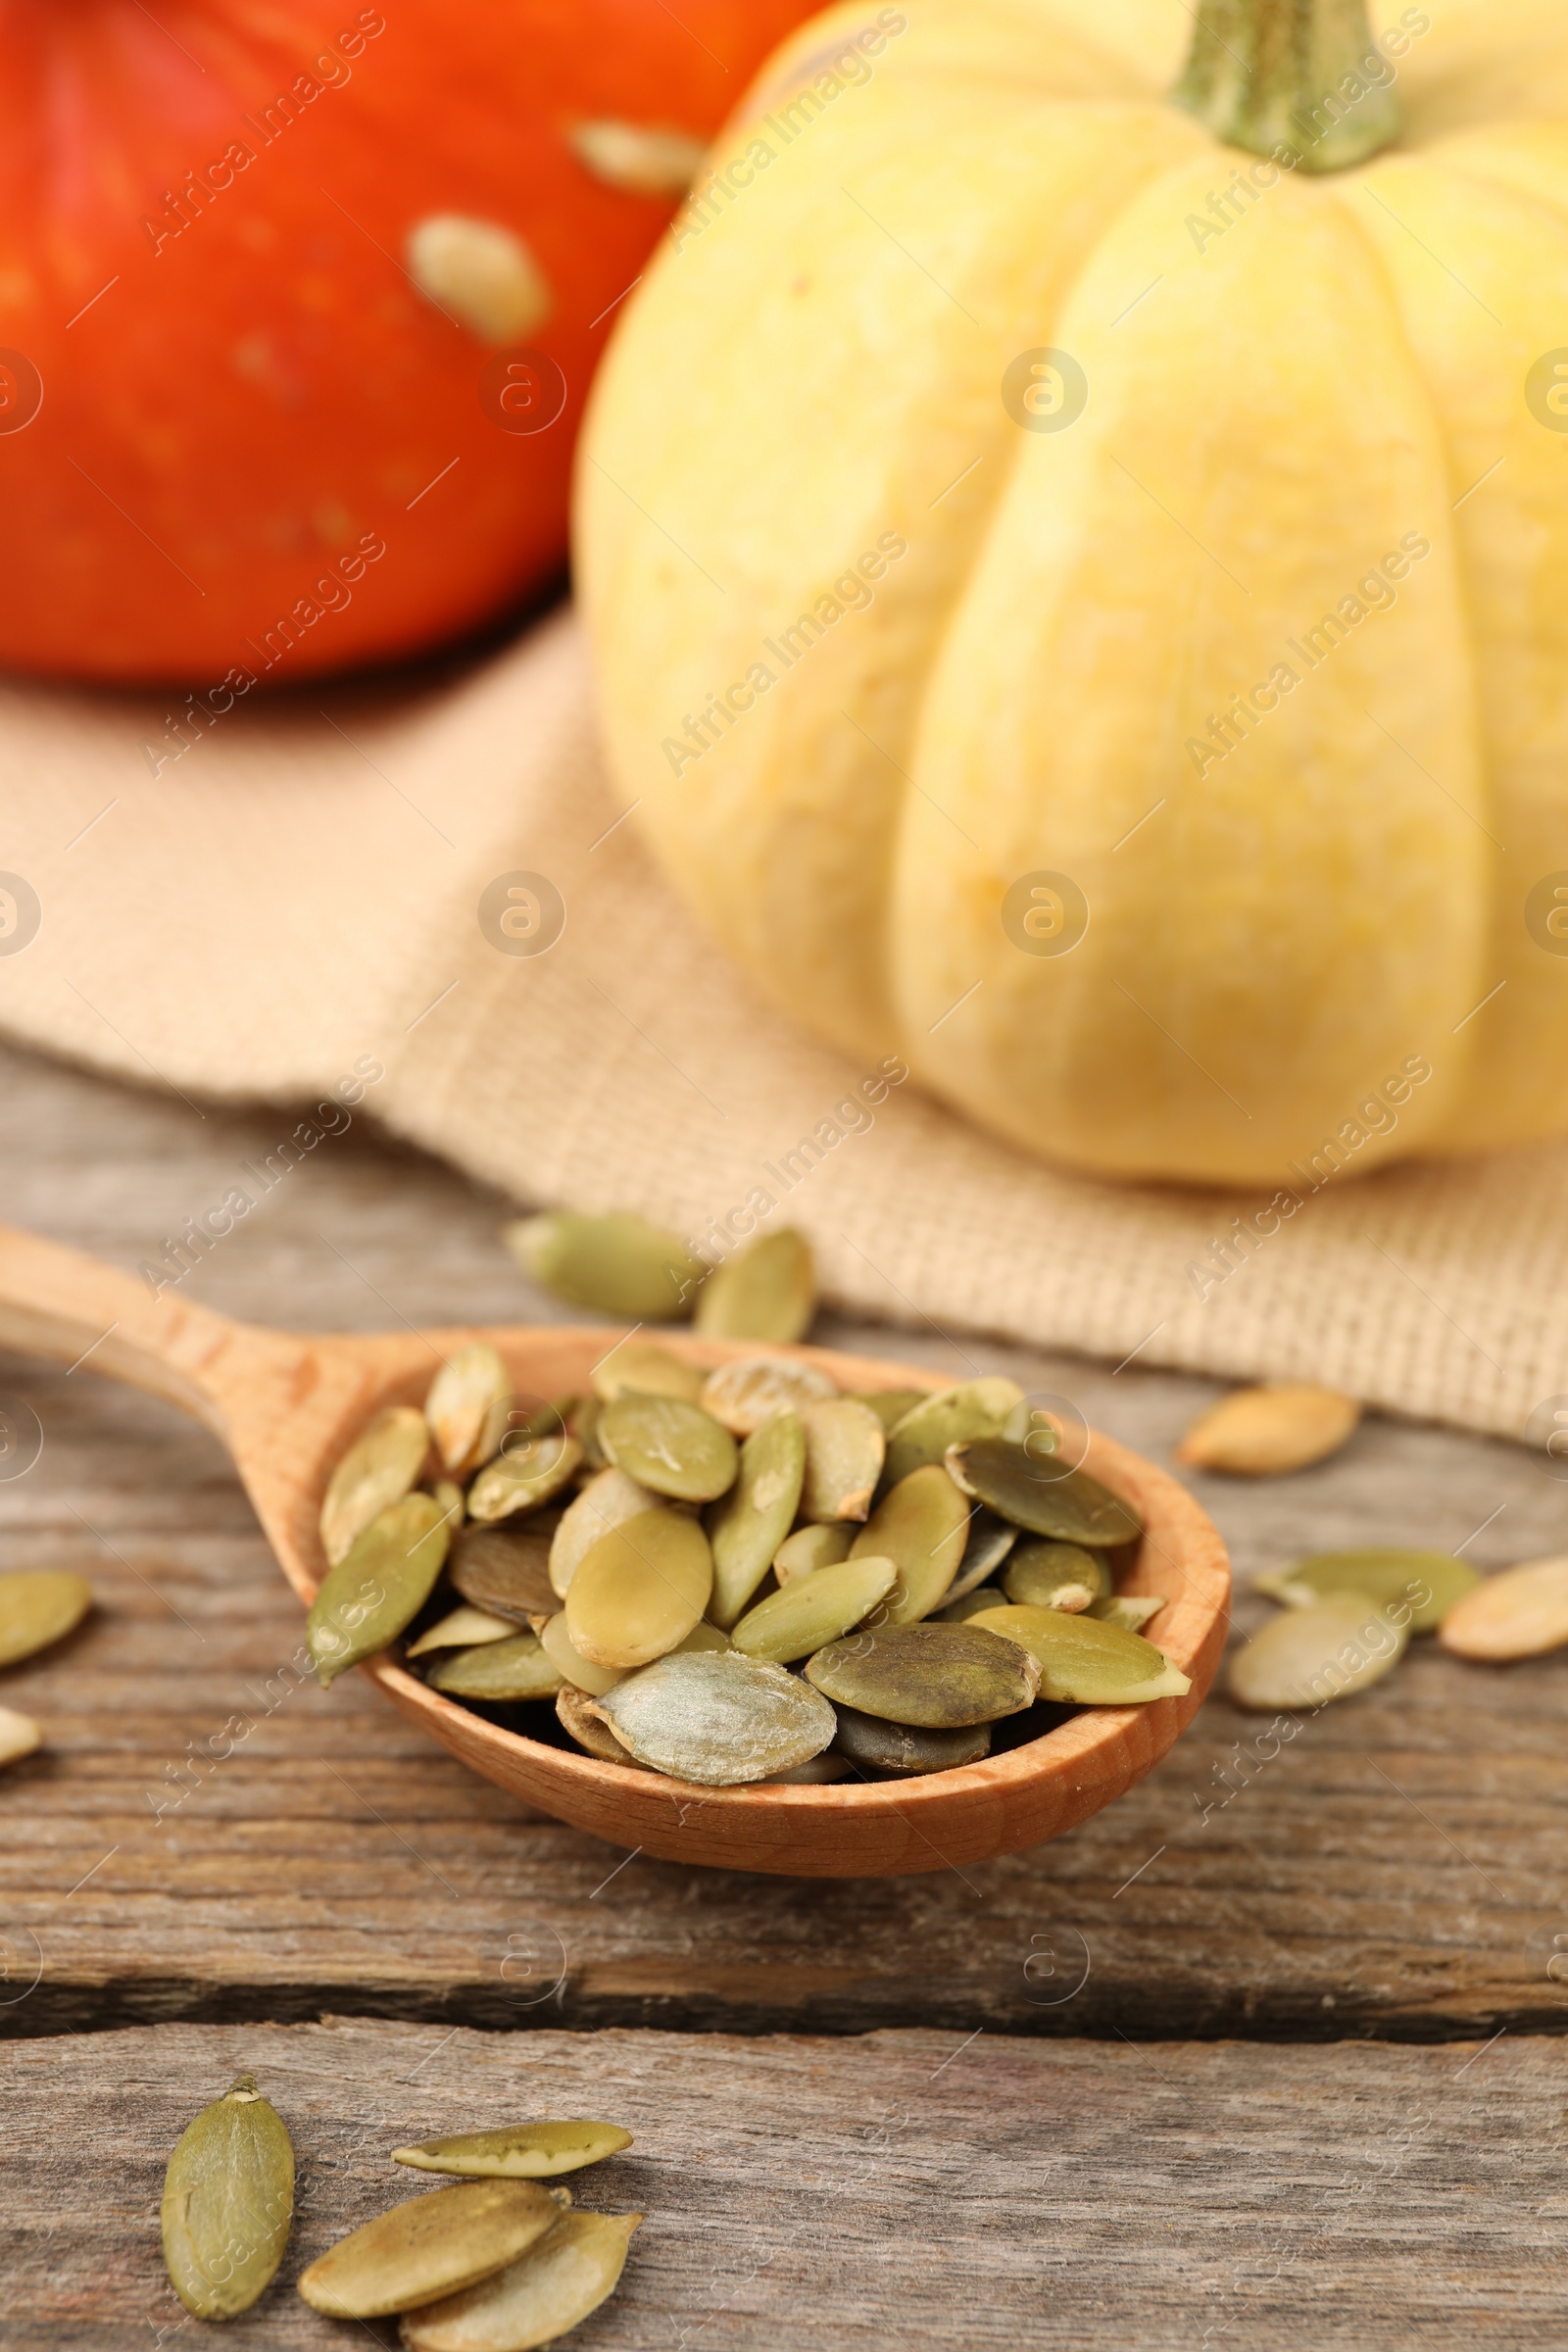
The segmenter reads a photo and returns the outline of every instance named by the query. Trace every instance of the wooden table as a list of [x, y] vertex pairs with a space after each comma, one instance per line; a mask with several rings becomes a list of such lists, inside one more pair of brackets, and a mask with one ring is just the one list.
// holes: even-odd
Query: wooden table
[[[625, 2118], [638, 2146], [595, 2184], [607, 2204], [647, 2209], [622, 2293], [572, 2341], [602, 2347], [1080, 2347], [1560, 2345], [1568, 2328], [1562, 2132], [1568, 2089], [1562, 1657], [1503, 1671], [1459, 1666], [1426, 1642], [1378, 1690], [1315, 1717], [1275, 1756], [1259, 1754], [1260, 1724], [1213, 1698], [1166, 1763], [1122, 1802], [1060, 1842], [960, 1873], [870, 1883], [755, 1880], [630, 1859], [470, 1778], [351, 1676], [327, 1694], [279, 1673], [299, 1644], [299, 1615], [215, 1441], [172, 1411], [93, 1378], [0, 1356], [0, 1396], [31, 1406], [45, 1433], [36, 1467], [0, 1486], [0, 1568], [58, 1565], [89, 1575], [100, 1606], [69, 1643], [0, 1679], [0, 1700], [40, 1717], [48, 1748], [0, 1782], [1, 1993], [6, 2351], [119, 2352], [180, 2322], [157, 2255], [161, 2170], [179, 2128], [241, 2065], [256, 2068], [293, 2128], [308, 2183], [284, 2276], [409, 2182], [384, 2160], [394, 2143], [541, 2106]], [[207, 1302], [263, 1321], [326, 1328], [557, 1317], [498, 1247], [504, 1203], [357, 1125], [284, 1179], [189, 1280]], [[282, 1113], [199, 1111], [1, 1051], [3, 1215], [133, 1268], [288, 1131]], [[1482, 1566], [1568, 1548], [1568, 1487], [1512, 1446], [1374, 1420], [1331, 1465], [1277, 1483], [1193, 1482], [1235, 1551], [1243, 1631], [1267, 1612], [1245, 1592], [1249, 1574], [1311, 1544], [1382, 1540], [1459, 1547]], [[962, 1333], [885, 1331], [826, 1318], [820, 1337], [954, 1371], [1008, 1371], [1160, 1460], [1216, 1384], [1016, 1351]], [[270, 2348], [350, 2340], [279, 2284], [237, 2329]]]

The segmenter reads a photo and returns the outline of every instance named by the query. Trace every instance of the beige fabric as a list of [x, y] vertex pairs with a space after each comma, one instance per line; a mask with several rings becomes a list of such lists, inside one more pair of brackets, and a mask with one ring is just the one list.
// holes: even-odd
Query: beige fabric
[[[821, 1160], [788, 1191], [772, 1170], [868, 1075], [791, 1028], [701, 937], [612, 803], [597, 760], [585, 658], [570, 616], [560, 615], [477, 670], [418, 692], [308, 690], [288, 703], [239, 705], [154, 773], [172, 705], [14, 688], [0, 694], [0, 869], [24, 875], [42, 903], [42, 928], [24, 953], [0, 956], [0, 1024], [14, 1036], [127, 1077], [199, 1097], [298, 1099], [335, 1083], [365, 1054], [386, 1065], [366, 1105], [388, 1125], [530, 1201], [633, 1206], [698, 1236], [761, 1187], [813, 1238], [830, 1293], [854, 1306], [954, 1335], [960, 1365], [966, 1326], [1093, 1352], [1241, 1376], [1311, 1376], [1401, 1412], [1516, 1433], [1568, 1387], [1568, 1145], [1448, 1167], [1418, 1167], [1327, 1187], [1203, 1297], [1188, 1268], [1261, 1199], [1112, 1187], [1034, 1166], [902, 1084], [858, 1133], [821, 1128]], [[548, 875], [566, 902], [564, 935], [537, 957], [499, 953], [476, 919], [484, 886], [516, 868]]]

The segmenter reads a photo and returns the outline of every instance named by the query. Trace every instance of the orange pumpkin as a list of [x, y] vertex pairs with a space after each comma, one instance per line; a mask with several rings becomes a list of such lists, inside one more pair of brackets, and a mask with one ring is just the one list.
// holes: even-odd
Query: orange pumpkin
[[0, 663], [103, 681], [286, 682], [439, 641], [548, 579], [564, 560], [570, 451], [591, 372], [626, 292], [714, 128], [769, 47], [808, 11], [805, 0], [683, 0], [677, 17], [656, 0], [413, 0], [322, 10], [296, 0], [72, 0], [69, 6], [20, 4], [0, 13]]

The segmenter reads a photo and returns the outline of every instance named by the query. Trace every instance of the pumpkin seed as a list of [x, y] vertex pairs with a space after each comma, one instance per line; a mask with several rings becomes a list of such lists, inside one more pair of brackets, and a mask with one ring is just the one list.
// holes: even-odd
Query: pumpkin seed
[[801, 1416], [806, 1440], [806, 1471], [800, 1505], [801, 1515], [811, 1522], [865, 1521], [883, 1464], [886, 1443], [881, 1424], [871, 1410], [852, 1397], [836, 1397], [807, 1407]]
[[916, 1405], [924, 1401], [930, 1393], [922, 1390], [895, 1390], [882, 1392], [858, 1394], [857, 1399], [875, 1412], [883, 1427], [885, 1435], [889, 1435], [902, 1419]]
[[969, 1624], [894, 1624], [875, 1633], [862, 1632], [825, 1647], [806, 1663], [806, 1679], [833, 1701], [899, 1724], [925, 1729], [947, 1729], [988, 1722], [1022, 1710], [1033, 1702], [1040, 1685], [1040, 1667], [1029, 1651], [1014, 1642]]
[[506, 1433], [513, 1390], [510, 1373], [494, 1347], [477, 1342], [457, 1351], [437, 1372], [425, 1400], [425, 1416], [445, 1469], [461, 1475], [478, 1468], [495, 1454]]
[[246, 2311], [259, 2299], [276, 2273], [287, 2245], [293, 2209], [294, 2156], [287, 2129], [269, 2101], [258, 2092], [254, 2075], [244, 2074], [186, 2128], [170, 2158], [162, 2200], [163, 2254], [172, 2284], [186, 2309], [201, 2320], [226, 2320]]
[[770, 1776], [763, 1786], [809, 1786], [830, 1785], [852, 1778], [852, 1769], [847, 1760], [827, 1750], [788, 1770]]
[[945, 1597], [965, 1550], [970, 1512], [946, 1470], [938, 1463], [920, 1466], [892, 1489], [852, 1544], [850, 1559], [871, 1556], [892, 1558], [899, 1570], [899, 1583], [887, 1603], [883, 1623], [906, 1626], [927, 1615]]
[[1439, 1638], [1443, 1646], [1460, 1657], [1496, 1662], [1543, 1655], [1568, 1642], [1568, 1556], [1556, 1556], [1521, 1564], [1483, 1579], [1454, 1603], [1442, 1621]]
[[1233, 1475], [1269, 1476], [1291, 1473], [1325, 1459], [1343, 1446], [1358, 1424], [1362, 1411], [1358, 1401], [1331, 1390], [1307, 1384], [1281, 1383], [1237, 1390], [1194, 1421], [1175, 1449], [1175, 1458], [1186, 1466]]
[[1408, 1611], [1412, 1635], [1434, 1630], [1459, 1600], [1482, 1581], [1477, 1571], [1451, 1554], [1418, 1549], [1390, 1547], [1350, 1549], [1313, 1554], [1252, 1580], [1254, 1589], [1289, 1606], [1309, 1606], [1334, 1592], [1348, 1592], [1396, 1615], [1401, 1605]]
[[1112, 1594], [1093, 1600], [1084, 1614], [1093, 1619], [1138, 1635], [1166, 1604], [1161, 1595], [1144, 1596]]
[[1110, 1595], [1111, 1579], [1105, 1563], [1080, 1545], [1040, 1540], [1019, 1544], [1011, 1554], [1002, 1581], [1008, 1600], [1017, 1604], [1049, 1607], [1069, 1612], [1086, 1611], [1096, 1599]]
[[857, 1626], [893, 1590], [900, 1572], [892, 1559], [861, 1556], [794, 1580], [750, 1610], [733, 1628], [734, 1645], [746, 1654], [787, 1664], [816, 1651]]
[[418, 1477], [429, 1448], [431, 1435], [423, 1413], [411, 1406], [395, 1406], [379, 1413], [335, 1468], [328, 1483], [319, 1513], [320, 1540], [329, 1567], [346, 1558], [356, 1541], [380, 1514], [407, 1494]]
[[566, 1683], [596, 1698], [612, 1689], [622, 1679], [620, 1670], [598, 1666], [578, 1652], [571, 1642], [564, 1612], [560, 1612], [533, 1620], [532, 1626], [543, 1650]]
[[846, 1524], [818, 1524], [798, 1529], [784, 1540], [773, 1556], [772, 1566], [780, 1589], [797, 1578], [848, 1559], [856, 1529]]
[[562, 1210], [517, 1222], [505, 1227], [502, 1237], [528, 1275], [563, 1300], [633, 1322], [660, 1322], [680, 1318], [709, 1270], [674, 1233], [627, 1212], [595, 1216]]
[[861, 1769], [890, 1777], [913, 1777], [956, 1768], [984, 1759], [990, 1752], [992, 1734], [990, 1722], [936, 1731], [891, 1722], [852, 1707], [839, 1706], [835, 1749]]
[[806, 1441], [802, 1420], [791, 1410], [778, 1413], [746, 1439], [740, 1452], [736, 1481], [728, 1495], [710, 1512], [709, 1527], [713, 1558], [713, 1590], [710, 1611], [715, 1623], [728, 1628], [739, 1617], [762, 1580], [787, 1536], [801, 1496], [806, 1461]]
[[567, 1632], [575, 1651], [601, 1667], [628, 1671], [662, 1656], [690, 1634], [708, 1606], [712, 1588], [712, 1558], [707, 1537], [698, 1522], [676, 1513], [652, 1508], [608, 1533], [590, 1549], [574, 1571], [564, 1604]]
[[988, 1581], [991, 1574], [1010, 1552], [1017, 1540], [1017, 1529], [981, 1506], [971, 1505], [963, 1556], [945, 1596], [945, 1605], [953, 1603]]
[[427, 1676], [430, 1687], [446, 1695], [489, 1702], [520, 1701], [555, 1696], [564, 1679], [532, 1631], [520, 1633], [509, 1628], [509, 1638], [444, 1654]]
[[685, 193], [704, 164], [706, 149], [703, 141], [677, 130], [644, 126], [612, 117], [578, 122], [567, 134], [568, 143], [584, 167], [604, 184], [639, 196], [671, 198]]
[[448, 1563], [449, 1578], [463, 1597], [480, 1611], [524, 1623], [535, 1613], [553, 1611], [557, 1602], [548, 1568], [554, 1542], [565, 1515], [542, 1514], [521, 1528], [465, 1526], [455, 1537]]
[[1244, 1708], [1265, 1711], [1314, 1708], [1372, 1686], [1397, 1662], [1409, 1640], [1409, 1626], [1396, 1624], [1362, 1595], [1338, 1592], [1307, 1607], [1282, 1610], [1234, 1655], [1227, 1684], [1232, 1700]]
[[727, 1493], [737, 1476], [738, 1451], [731, 1434], [701, 1406], [670, 1397], [626, 1394], [604, 1406], [598, 1426], [599, 1442], [611, 1461], [655, 1494], [704, 1503]]
[[406, 1647], [405, 1657], [411, 1659], [434, 1650], [461, 1648], [501, 1642], [516, 1634], [516, 1624], [509, 1618], [495, 1616], [473, 1606], [463, 1606], [451, 1612]]
[[640, 1760], [677, 1778], [704, 1785], [732, 1785], [772, 1778], [829, 1747], [837, 1723], [826, 1698], [779, 1666], [747, 1658], [733, 1651], [668, 1656], [623, 1681], [597, 1702], [599, 1712], [614, 1734]]
[[467, 1506], [470, 1520], [486, 1525], [538, 1507], [566, 1486], [583, 1459], [580, 1444], [557, 1430], [543, 1435], [523, 1435], [519, 1443], [509, 1437], [501, 1455], [481, 1470], [468, 1492]]
[[777, 1413], [787, 1409], [801, 1412], [811, 1404], [837, 1396], [836, 1386], [828, 1376], [812, 1365], [767, 1357], [745, 1359], [719, 1367], [706, 1380], [700, 1403], [734, 1436], [743, 1437], [753, 1434]]
[[574, 2211], [562, 2216], [548, 2237], [529, 2254], [477, 2286], [406, 2317], [400, 2327], [405, 2352], [531, 2352], [573, 2329], [608, 2298], [620, 2278], [630, 2238], [644, 2217], [638, 2213], [609, 2216]]
[[392, 2151], [395, 2162], [426, 2171], [468, 2178], [553, 2178], [593, 2165], [633, 2145], [632, 2134], [618, 2127], [595, 2120], [532, 2122], [426, 2141]]
[[564, 1682], [555, 1700], [558, 1721], [579, 1746], [599, 1760], [640, 1770], [650, 1769], [633, 1757], [593, 1710], [589, 1694], [580, 1687]]
[[599, 1397], [590, 1395], [576, 1401], [568, 1420], [568, 1432], [582, 1446], [585, 1460], [590, 1469], [597, 1471], [609, 1466], [598, 1444], [597, 1429], [602, 1406]]
[[982, 1437], [954, 1446], [945, 1458], [949, 1471], [962, 1491], [977, 1497], [1012, 1523], [1035, 1534], [1095, 1548], [1110, 1548], [1143, 1535], [1142, 1522], [1120, 1498], [1083, 1470], [1053, 1471], [1025, 1445], [999, 1438]]
[[1021, 1643], [1041, 1667], [1040, 1695], [1046, 1699], [1073, 1704], [1119, 1705], [1187, 1694], [1191, 1680], [1153, 1644], [1112, 1624], [1053, 1608], [1019, 1604], [980, 1613], [969, 1623]]
[[41, 1730], [33, 1719], [8, 1707], [0, 1706], [0, 1766], [7, 1765], [36, 1751], [41, 1744]]
[[816, 1286], [812, 1252], [804, 1235], [791, 1227], [756, 1239], [710, 1273], [697, 1296], [696, 1330], [707, 1337], [792, 1345], [804, 1339], [816, 1309]]
[[616, 1527], [657, 1507], [657, 1498], [619, 1469], [609, 1468], [599, 1473], [584, 1487], [564, 1513], [550, 1546], [548, 1583], [556, 1597], [564, 1600], [576, 1567], [595, 1544]]
[[307, 1641], [318, 1683], [325, 1688], [348, 1667], [383, 1649], [402, 1633], [428, 1598], [442, 1568], [449, 1544], [448, 1525], [433, 1497], [415, 1494], [388, 1507], [362, 1533], [345, 1558], [327, 1572], [308, 1614]]
[[467, 2181], [402, 2202], [351, 2233], [306, 2269], [298, 2282], [299, 2292], [311, 2307], [331, 2317], [367, 2319], [413, 2310], [487, 2278], [515, 2260], [564, 2217], [549, 2192], [532, 2180], [489, 2179]]
[[591, 1376], [594, 1395], [603, 1404], [629, 1393], [668, 1396], [695, 1403], [703, 1387], [705, 1374], [699, 1367], [687, 1363], [666, 1348], [629, 1339], [617, 1344], [593, 1369]]
[[65, 1572], [16, 1572], [0, 1578], [0, 1667], [12, 1664], [29, 1656], [63, 1638], [80, 1622], [92, 1604], [92, 1590], [81, 1576]]
[[1024, 1392], [1011, 1379], [985, 1377], [924, 1396], [895, 1425], [888, 1439], [886, 1473], [888, 1485], [895, 1485], [916, 1468], [942, 1462], [950, 1446], [970, 1438], [999, 1435], [1009, 1412], [1025, 1402]]
[[963, 1623], [987, 1609], [1006, 1605], [1006, 1596], [998, 1586], [985, 1586], [945, 1604], [935, 1615], [934, 1621], [948, 1623]]
[[434, 1481], [429, 1490], [441, 1512], [442, 1517], [448, 1528], [449, 1541], [455, 1541], [466, 1519], [466, 1497], [461, 1487], [448, 1478]]

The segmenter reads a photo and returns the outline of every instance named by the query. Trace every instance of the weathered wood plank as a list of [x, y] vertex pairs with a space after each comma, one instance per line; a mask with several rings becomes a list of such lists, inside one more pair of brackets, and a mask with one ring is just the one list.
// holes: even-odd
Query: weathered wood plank
[[[1568, 1904], [1559, 1875], [1565, 1660], [1503, 1671], [1462, 1667], [1426, 1644], [1377, 1691], [1321, 1715], [1268, 1762], [1252, 1746], [1262, 1726], [1213, 1700], [1159, 1773], [1071, 1838], [1027, 1855], [924, 1881], [815, 1885], [683, 1871], [621, 1853], [534, 1816], [429, 1746], [353, 1676], [325, 1695], [288, 1673], [300, 1617], [213, 1440], [155, 1401], [14, 1358], [0, 1365], [0, 1391], [31, 1402], [47, 1435], [37, 1467], [0, 1486], [0, 1567], [65, 1564], [90, 1573], [102, 1607], [60, 1651], [0, 1678], [0, 1699], [40, 1715], [50, 1746], [0, 1781], [1, 2033], [34, 2034], [169, 2017], [314, 2017], [324, 2008], [489, 2025], [564, 2023], [840, 2031], [926, 2023], [1035, 2034], [1370, 2034], [1424, 2037], [1563, 2024]], [[190, 1280], [213, 1304], [262, 1320], [327, 1327], [556, 1314], [519, 1278], [494, 1241], [500, 1203], [357, 1128], [286, 1179]], [[283, 1114], [195, 1111], [0, 1053], [4, 1213], [131, 1267], [285, 1132]], [[1485, 1563], [1568, 1545], [1568, 1490], [1514, 1447], [1377, 1421], [1322, 1470], [1255, 1487], [1195, 1480], [1247, 1573], [1307, 1544], [1359, 1539], [1460, 1544]], [[964, 1335], [876, 1331], [829, 1320], [824, 1336], [941, 1366], [1011, 1369], [1036, 1389], [1069, 1392], [1110, 1433], [1161, 1459], [1211, 1385], [1015, 1353]]]
[[[0, 2189], [7, 2218], [4, 2338], [9, 2352], [109, 2352], [195, 2339], [160, 2267], [158, 2206], [167, 2155], [186, 2122], [242, 2068], [253, 2069], [292, 2131], [301, 2174], [296, 2224], [280, 2278], [230, 2334], [277, 2352], [313, 2352], [350, 2339], [300, 2302], [291, 2284], [309, 2259], [384, 2206], [436, 2185], [390, 2164], [388, 2150], [407, 2139], [544, 2113], [604, 2115], [633, 2130], [633, 2150], [571, 2182], [589, 2210], [645, 2212], [619, 2294], [570, 2340], [584, 2352], [1013, 2351], [1196, 2352], [1205, 2344], [1400, 2352], [1412, 2342], [1555, 2348], [1568, 2330], [1562, 2139], [1568, 2050], [1559, 2038], [1464, 2046], [1054, 2043], [918, 2031], [846, 2039], [539, 2033], [522, 2035], [339, 2021], [323, 2027], [172, 2027], [13, 2045], [0, 2056], [7, 2124], [0, 2140]], [[385, 2323], [353, 2339], [393, 2342]]]

